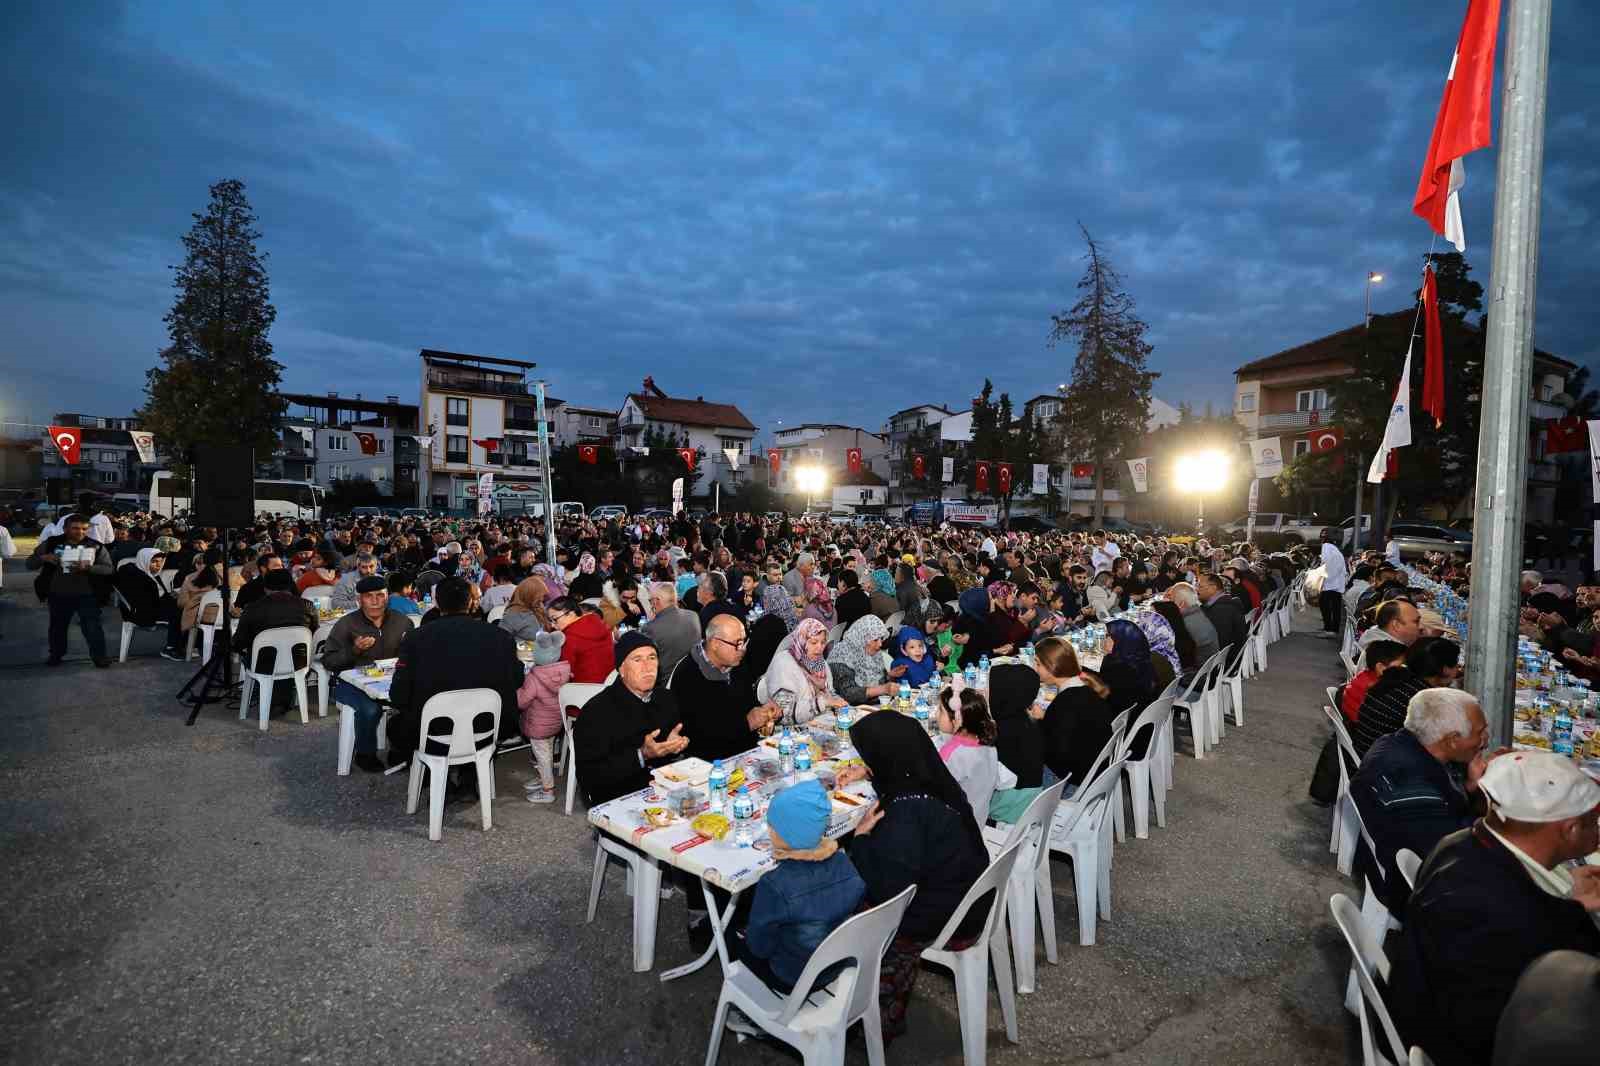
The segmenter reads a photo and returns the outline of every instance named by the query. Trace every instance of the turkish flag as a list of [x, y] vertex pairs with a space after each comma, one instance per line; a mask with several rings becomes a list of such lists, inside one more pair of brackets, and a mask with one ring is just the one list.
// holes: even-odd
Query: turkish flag
[[990, 464], [985, 461], [980, 461], [975, 464], [975, 486], [977, 491], [984, 492], [988, 491], [989, 484]]
[[481, 439], [473, 441], [487, 453], [493, 454], [498, 451], [501, 442], [497, 439], [488, 438], [490, 439]]
[[1071, 476], [1076, 479], [1093, 478], [1095, 470], [1093, 463], [1076, 463], [1072, 465]]
[[57, 426], [51, 425], [48, 430], [65, 462], [70, 465], [78, 464], [82, 437], [81, 428]]
[[997, 463], [999, 494], [1003, 496], [1009, 494], [1012, 481], [1012, 466], [1008, 463]]
[[366, 432], [353, 432], [364, 455], [373, 455], [377, 454], [378, 448], [378, 442], [377, 438], [374, 434]]
[[770, 475], [775, 478], [779, 473], [781, 465], [781, 452], [777, 449], [769, 449], [767, 456]]
[[578, 449], [578, 456], [581, 462], [592, 465], [597, 464], [598, 454], [598, 448], [593, 445], [580, 445]]
[[1329, 426], [1307, 435], [1311, 453], [1317, 453], [1336, 450], [1342, 445], [1342, 432], [1338, 426]]
[[693, 471], [696, 464], [696, 453], [694, 449], [690, 448], [681, 448], [677, 450], [679, 455], [683, 460], [688, 470]]
[[847, 450], [847, 466], [849, 471], [852, 475], [860, 473], [862, 465], [862, 452], [860, 448], [851, 448]]
[[1431, 265], [1425, 268], [1422, 291], [1425, 331], [1425, 359], [1422, 409], [1434, 417], [1436, 429], [1441, 428], [1445, 407], [1444, 364], [1435, 275]]
[[925, 461], [923, 456], [918, 455], [913, 458], [912, 470], [914, 478], [921, 479], [925, 476]]
[[1413, 203], [1413, 212], [1428, 222], [1434, 232], [1449, 239], [1460, 253], [1466, 251], [1458, 191], [1464, 184], [1463, 156], [1491, 144], [1491, 101], [1501, 0], [1470, 0], [1447, 79]]
[[1588, 436], [1585, 422], [1579, 415], [1570, 415], [1558, 420], [1551, 420], [1547, 423], [1545, 452], [1550, 454], [1569, 452], [1588, 448]]

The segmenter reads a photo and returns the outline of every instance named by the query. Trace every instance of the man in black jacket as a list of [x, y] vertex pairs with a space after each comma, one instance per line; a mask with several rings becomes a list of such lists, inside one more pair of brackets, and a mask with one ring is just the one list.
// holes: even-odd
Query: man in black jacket
[[[515, 638], [498, 626], [492, 626], [469, 614], [470, 590], [464, 578], [446, 578], [435, 587], [435, 597], [441, 618], [406, 635], [400, 645], [389, 697], [396, 714], [389, 724], [390, 766], [409, 759], [419, 745], [423, 709], [431, 696], [454, 690], [484, 688], [495, 690], [501, 697], [500, 735], [504, 736], [518, 728], [517, 694], [526, 673], [517, 657]], [[382, 583], [381, 577], [364, 579]]]
[[773, 703], [760, 704], [755, 695], [755, 679], [735, 669], [743, 659], [748, 643], [744, 623], [731, 612], [713, 615], [706, 624], [704, 640], [693, 646], [674, 674], [670, 690], [682, 715], [686, 731], [692, 739], [689, 755], [707, 760], [724, 759], [747, 751], [760, 742], [760, 730], [776, 722], [781, 710]]
[[1498, 1021], [1523, 971], [1548, 951], [1568, 949], [1600, 954], [1600, 935], [1593, 918], [1600, 910], [1600, 867], [1584, 866], [1567, 871], [1562, 864], [1593, 852], [1600, 843], [1600, 786], [1565, 756], [1539, 751], [1517, 751], [1495, 758], [1479, 782], [1494, 812], [1468, 829], [1446, 836], [1423, 864], [1398, 937], [1390, 940], [1389, 1004], [1403, 1039], [1422, 1047], [1438, 1066], [1489, 1066]]
[[689, 744], [672, 694], [668, 689], [655, 690], [659, 661], [655, 645], [639, 631], [627, 632], [615, 644], [615, 662], [618, 678], [587, 702], [572, 729], [578, 783], [591, 807], [645, 787], [650, 783], [650, 766], [676, 760]]
[[68, 625], [75, 614], [96, 668], [110, 666], [100, 609], [100, 584], [113, 576], [114, 568], [106, 547], [87, 537], [88, 521], [82, 514], [72, 514], [63, 521], [63, 533], [41, 540], [27, 563], [29, 569], [43, 570], [34, 586], [49, 606], [47, 665], [58, 666], [65, 655]]
[[1238, 602], [1229, 595], [1223, 584], [1223, 579], [1211, 572], [1203, 572], [1197, 576], [1196, 587], [1206, 616], [1211, 622], [1217, 633], [1219, 646], [1228, 650], [1226, 661], [1229, 670], [1233, 667], [1243, 647], [1248, 632], [1248, 628]]
[[[314, 633], [318, 625], [318, 615], [315, 606], [297, 593], [289, 572], [279, 567], [260, 576], [263, 594], [246, 607], [234, 631], [233, 645], [243, 655], [248, 655], [255, 637], [268, 629], [283, 627], [301, 626]], [[267, 673], [274, 670], [276, 651], [265, 647], [254, 667], [256, 672]], [[295, 648], [295, 669], [306, 667], [301, 648]], [[275, 695], [289, 692], [289, 685], [275, 686]]]

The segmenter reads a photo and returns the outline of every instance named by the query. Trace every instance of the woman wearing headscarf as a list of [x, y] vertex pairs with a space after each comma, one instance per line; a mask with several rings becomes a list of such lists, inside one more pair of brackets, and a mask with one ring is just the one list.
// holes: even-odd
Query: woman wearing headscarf
[[748, 627], [746, 654], [734, 671], [742, 678], [749, 678], [753, 683], [765, 674], [780, 647], [798, 627], [800, 621], [786, 590], [781, 584], [768, 584], [762, 593], [763, 616], [753, 625]]
[[[988, 698], [990, 712], [996, 727], [995, 745], [1000, 761], [1017, 775], [1019, 789], [1039, 787], [1042, 783], [1043, 765], [1043, 742], [1039, 725], [1028, 712], [1039, 695], [1040, 677], [1032, 667], [1016, 663], [1003, 663], [992, 666], [989, 678]], [[991, 813], [997, 820], [1016, 821], [1016, 817], [1004, 818], [998, 813]]]
[[597, 561], [593, 554], [584, 551], [579, 558], [577, 575], [567, 587], [567, 595], [580, 600], [598, 598], [602, 596], [604, 587], [604, 580], [597, 570]]
[[903, 668], [893, 668], [886, 672], [880, 652], [888, 636], [887, 627], [874, 614], [860, 619], [849, 628], [828, 656], [827, 660], [833, 676], [834, 690], [852, 704], [862, 704], [874, 701], [880, 696], [892, 694], [898, 687], [898, 679], [904, 672]]
[[794, 695], [793, 719], [796, 724], [805, 724], [817, 715], [844, 705], [846, 701], [837, 695], [826, 659], [827, 631], [819, 620], [808, 618], [801, 621], [793, 633], [788, 636], [773, 655], [765, 673], [768, 698], [776, 700], [777, 694], [786, 691]]
[[814, 573], [811, 577], [805, 579], [804, 588], [805, 605], [804, 618], [816, 620], [824, 626], [825, 630], [832, 627], [836, 622], [834, 602], [828, 586], [820, 576]]
[[566, 584], [560, 572], [554, 565], [547, 563], [538, 563], [533, 568], [533, 575], [539, 577], [544, 581], [546, 588], [546, 605], [554, 600], [568, 595]]
[[543, 578], [530, 576], [519, 583], [515, 588], [505, 611], [497, 624], [517, 640], [533, 640], [536, 635], [550, 628], [545, 606], [547, 598], [547, 588]]
[[902, 625], [893, 636], [894, 654], [892, 658], [892, 666], [904, 669], [900, 678], [917, 688], [925, 684], [937, 673], [938, 662], [932, 652], [932, 643], [919, 628]]
[[800, 620], [786, 588], [781, 584], [769, 584], [763, 589], [761, 602], [764, 613], [769, 616], [774, 616], [781, 620], [786, 634], [793, 632]]
[[167, 556], [153, 548], [142, 548], [137, 553], [133, 565], [118, 565], [113, 580], [114, 586], [128, 604], [129, 611], [123, 617], [137, 626], [146, 627], [162, 624], [167, 626], [167, 642], [163, 653], [168, 657], [182, 658], [184, 648], [182, 639], [181, 614], [175, 599], [159, 579]]
[[[1101, 666], [1096, 673], [1110, 691], [1106, 700], [1114, 712], [1129, 711], [1130, 724], [1159, 692], [1149, 643], [1138, 626], [1126, 620], [1113, 620], [1107, 624]], [[1142, 730], [1130, 749], [1130, 757], [1142, 760], [1149, 742], [1149, 730]]]
[[989, 600], [989, 611], [986, 621], [991, 646], [995, 652], [1004, 655], [1012, 654], [1022, 644], [1028, 641], [1030, 635], [1027, 625], [1018, 619], [1011, 610], [1016, 594], [1016, 587], [1007, 581], [995, 581], [986, 588]]
[[885, 568], [873, 569], [870, 574], [869, 601], [872, 614], [882, 620], [886, 620], [900, 609], [896, 595], [894, 579], [889, 570]]
[[1131, 619], [1145, 635], [1154, 657], [1163, 661], [1171, 667], [1171, 675], [1161, 682], [1161, 675], [1166, 672], [1157, 666], [1158, 692], [1181, 671], [1181, 660], [1177, 650], [1175, 633], [1169, 621], [1162, 615], [1153, 610], [1143, 609], [1132, 612]]
[[[914, 884], [916, 891], [882, 962], [879, 995], [885, 1042], [906, 1032], [906, 1011], [920, 967], [920, 955], [955, 913], [963, 898], [988, 866], [989, 855], [967, 798], [923, 731], [913, 720], [899, 714], [879, 713], [867, 716], [850, 730], [850, 739], [866, 768], [842, 773], [841, 781], [869, 775], [879, 800], [858, 823], [849, 845], [850, 857], [865, 883], [867, 905], [877, 906]], [[988, 908], [981, 903], [970, 909], [949, 946], [954, 951], [970, 945], [987, 918]]]

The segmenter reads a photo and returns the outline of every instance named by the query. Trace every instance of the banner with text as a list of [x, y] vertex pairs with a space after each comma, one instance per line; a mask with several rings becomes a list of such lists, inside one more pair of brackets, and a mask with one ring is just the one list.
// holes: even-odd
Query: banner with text
[[156, 455], [153, 434], [142, 431], [130, 431], [130, 436], [142, 463], [149, 464], [156, 462]]
[[1048, 494], [1048, 486], [1049, 476], [1047, 464], [1033, 464], [1032, 494], [1042, 496]]
[[1254, 477], [1259, 478], [1270, 478], [1278, 476], [1283, 470], [1283, 461], [1281, 447], [1281, 441], [1279, 436], [1250, 441], [1254, 470]]
[[946, 483], [950, 483], [954, 481], [954, 459], [951, 457], [945, 457], [942, 461], [942, 480]]
[[493, 508], [494, 484], [495, 475], [492, 471], [480, 474], [478, 481], [478, 515], [488, 515]]
[[1130, 476], [1135, 492], [1144, 493], [1148, 491], [1148, 457], [1131, 459], [1126, 461], [1130, 471]]

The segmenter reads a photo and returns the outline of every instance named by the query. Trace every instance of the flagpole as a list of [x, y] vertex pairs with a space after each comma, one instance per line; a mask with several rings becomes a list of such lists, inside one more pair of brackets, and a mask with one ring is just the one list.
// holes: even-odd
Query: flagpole
[[544, 499], [544, 519], [546, 538], [547, 562], [554, 566], [557, 560], [556, 525], [550, 464], [549, 438], [546, 419], [545, 382], [541, 379], [535, 383], [536, 413], [538, 428], [538, 443], [541, 471], [541, 486]]
[[1512, 743], [1517, 630], [1525, 511], [1532, 342], [1536, 290], [1551, 0], [1509, 0], [1501, 132], [1498, 159], [1476, 488], [1465, 688], [1477, 697], [1500, 745]]

